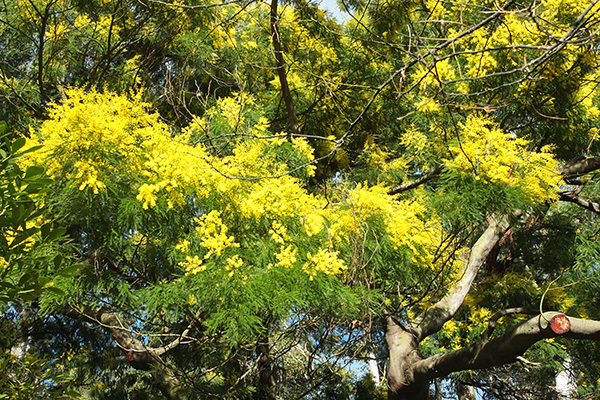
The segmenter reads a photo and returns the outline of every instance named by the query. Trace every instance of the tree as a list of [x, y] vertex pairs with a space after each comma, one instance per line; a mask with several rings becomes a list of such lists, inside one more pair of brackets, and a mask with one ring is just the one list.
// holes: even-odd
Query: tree
[[[456, 4], [452, 2], [342, 2], [352, 17], [342, 26], [309, 2], [233, 3], [102, 2], [91, 8], [81, 2], [29, 2], [19, 12], [5, 4], [3, 35], [29, 51], [14, 59], [15, 47], [5, 47], [3, 99], [17, 109], [33, 111], [27, 146], [43, 147], [26, 158], [26, 165], [43, 166], [54, 183], [36, 199], [48, 209], [47, 218], [64, 227], [76, 248], [74, 273], [51, 278], [58, 289], [43, 294], [40, 311], [81, 334], [81, 355], [69, 360], [89, 397], [134, 396], [141, 387], [172, 399], [213, 396], [239, 398], [295, 398], [351, 392], [346, 367], [353, 360], [378, 358], [387, 367], [388, 399], [424, 399], [446, 387], [470, 394], [476, 386], [493, 398], [556, 395], [547, 385], [570, 359], [580, 393], [594, 393], [598, 373], [594, 351], [599, 329], [597, 299], [597, 158], [597, 4], [569, 2]], [[83, 367], [92, 352], [96, 369]], [[132, 377], [140, 377], [136, 387], [126, 385]], [[83, 62], [70, 62], [84, 53]]]

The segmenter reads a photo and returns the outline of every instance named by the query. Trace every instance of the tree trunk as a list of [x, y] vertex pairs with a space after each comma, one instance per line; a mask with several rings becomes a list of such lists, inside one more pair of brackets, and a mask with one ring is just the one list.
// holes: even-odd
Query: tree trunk
[[408, 331], [403, 329], [389, 317], [386, 335], [390, 357], [390, 362], [388, 374], [388, 400], [427, 400], [429, 383], [426, 379], [416, 382], [410, 366], [421, 359], [417, 351], [418, 343], [413, 335]]
[[374, 383], [375, 381], [376, 386], [380, 386], [381, 380], [377, 361], [376, 356], [373, 350], [370, 350], [368, 354], [368, 364], [370, 373], [372, 376]]
[[569, 400], [576, 391], [576, 384], [573, 371], [571, 360], [567, 358], [562, 363], [564, 370], [557, 373], [555, 378], [556, 390], [558, 393], [558, 398], [561, 400]]
[[257, 348], [259, 375], [259, 383], [258, 398], [261, 400], [275, 400], [275, 388], [276, 384], [270, 352], [269, 339], [267, 334], [259, 343]]
[[452, 318], [465, 299], [477, 274], [501, 236], [502, 232], [508, 228], [508, 218], [490, 218], [486, 229], [473, 246], [465, 265], [462, 276], [450, 289], [446, 295], [439, 301], [405, 326], [391, 318], [388, 319], [386, 337], [390, 358], [390, 366], [388, 374], [388, 400], [427, 400], [429, 396], [429, 383], [431, 379], [444, 375], [430, 375], [421, 370], [415, 369], [415, 365], [423, 365], [424, 361], [418, 352], [418, 343], [426, 337], [440, 330], [446, 322]]

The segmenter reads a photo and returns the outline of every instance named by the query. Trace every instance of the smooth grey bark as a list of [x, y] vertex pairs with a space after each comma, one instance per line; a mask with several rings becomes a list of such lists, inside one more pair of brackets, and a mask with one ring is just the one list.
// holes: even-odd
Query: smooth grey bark
[[572, 317], [567, 317], [571, 324], [570, 331], [561, 335], [554, 332], [551, 328], [549, 322], [554, 316], [563, 314], [556, 312], [545, 312], [544, 314], [536, 316], [517, 325], [510, 329], [504, 334], [490, 340], [485, 340], [459, 350], [448, 353], [440, 354], [419, 361], [411, 367], [413, 374], [420, 379], [430, 379], [447, 375], [453, 372], [475, 369], [483, 369], [515, 362], [526, 350], [539, 340], [561, 336], [574, 339], [600, 340], [600, 321], [588, 320]]
[[561, 362], [564, 369], [556, 374], [555, 381], [555, 389], [558, 394], [558, 398], [561, 400], [566, 400], [571, 399], [572, 395], [576, 393], [577, 386], [575, 380], [574, 373], [571, 360], [568, 358]]
[[454, 284], [443, 298], [404, 327], [392, 318], [388, 319], [386, 335], [390, 359], [390, 363], [388, 375], [388, 400], [419, 400], [428, 398], [428, 378], [423, 378], [415, 375], [414, 365], [421, 360], [418, 350], [418, 344], [426, 337], [440, 330], [445, 323], [452, 318], [464, 301], [479, 270], [485, 262], [488, 255], [501, 237], [503, 231], [509, 227], [508, 218], [503, 217], [489, 219], [487, 228], [472, 247], [461, 278]]
[[501, 237], [502, 233], [509, 227], [507, 216], [497, 218], [489, 218], [487, 228], [473, 246], [470, 252], [469, 257], [460, 280], [455, 283], [444, 297], [434, 305], [424, 312], [408, 325], [407, 329], [412, 333], [419, 342], [428, 336], [440, 330], [444, 324], [452, 318], [462, 304], [466, 296], [469, 292], [472, 284], [479, 270], [484, 264], [488, 255]]
[[427, 392], [423, 392], [423, 388], [427, 388], [430, 380], [435, 378], [447, 376], [452, 373], [466, 370], [483, 369], [515, 362], [527, 349], [540, 340], [562, 336], [571, 339], [600, 340], [600, 321], [583, 319], [572, 317], [567, 317], [570, 323], [570, 330], [562, 334], [555, 332], [550, 325], [551, 318], [564, 315], [557, 312], [547, 312], [529, 319], [513, 327], [503, 334], [495, 338], [484, 340], [467, 347], [452, 352], [440, 354], [424, 359], [413, 360], [405, 369], [404, 376], [410, 379], [403, 382], [404, 386], [399, 387], [390, 399], [406, 399], [413, 398], [414, 400], [427, 399]]

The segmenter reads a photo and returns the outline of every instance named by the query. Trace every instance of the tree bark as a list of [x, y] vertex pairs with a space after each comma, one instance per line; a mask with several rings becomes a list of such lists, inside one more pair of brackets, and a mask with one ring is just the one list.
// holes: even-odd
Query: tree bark
[[264, 336], [257, 346], [258, 363], [259, 373], [259, 380], [260, 384], [259, 391], [259, 398], [265, 400], [275, 400], [275, 387], [276, 383], [273, 371], [273, 366], [270, 353], [270, 348], [268, 335]]
[[[440, 354], [424, 359], [417, 357], [405, 363], [405, 367], [402, 372], [402, 385], [396, 386], [396, 390], [390, 393], [389, 400], [405, 399], [426, 400], [428, 396], [426, 390], [431, 379], [447, 376], [452, 373], [467, 370], [483, 369], [515, 362], [530, 347], [539, 340], [562, 336], [571, 339], [600, 340], [600, 321], [588, 320], [572, 317], [567, 317], [557, 312], [545, 312], [544, 314], [533, 317], [513, 327], [503, 334], [490, 340], [483, 340], [470, 346], [452, 352]], [[550, 322], [555, 317], [567, 318], [570, 323], [570, 328], [564, 333], [556, 333]]]
[[487, 228], [473, 246], [463, 272], [461, 279], [454, 284], [443, 298], [430, 308], [425, 311], [407, 326], [402, 326], [392, 318], [388, 319], [386, 337], [390, 358], [390, 365], [388, 375], [388, 400], [426, 400], [428, 396], [428, 384], [431, 377], [423, 375], [415, 375], [414, 365], [421, 361], [421, 357], [418, 353], [418, 344], [426, 337], [440, 330], [445, 323], [452, 318], [466, 297], [479, 270], [485, 263], [488, 255], [500, 238], [503, 231], [509, 227], [507, 217], [489, 219]]
[[457, 392], [458, 400], [477, 400], [475, 388], [472, 386], [459, 382], [457, 384]]

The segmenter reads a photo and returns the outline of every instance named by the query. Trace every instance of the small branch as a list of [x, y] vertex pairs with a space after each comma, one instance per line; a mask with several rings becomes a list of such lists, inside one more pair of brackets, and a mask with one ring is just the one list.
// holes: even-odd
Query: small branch
[[507, 315], [516, 314], [522, 314], [537, 315], [539, 310], [532, 308], [517, 307], [519, 308], [511, 308], [499, 311], [490, 318], [487, 329], [484, 332], [481, 337], [481, 341], [487, 341], [492, 333], [496, 326], [497, 321], [501, 318]]
[[398, 186], [389, 190], [387, 194], [389, 195], [393, 195], [401, 193], [410, 190], [428, 182], [433, 179], [439, 176], [440, 170], [439, 166], [435, 166], [431, 171], [422, 177], [412, 182], [406, 183]]
[[536, 367], [541, 365], [541, 363], [533, 362], [528, 360], [521, 356], [517, 356], [516, 359], [524, 364], [532, 366], [536, 366]]

